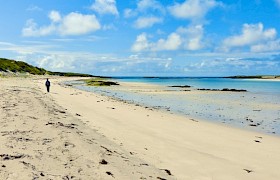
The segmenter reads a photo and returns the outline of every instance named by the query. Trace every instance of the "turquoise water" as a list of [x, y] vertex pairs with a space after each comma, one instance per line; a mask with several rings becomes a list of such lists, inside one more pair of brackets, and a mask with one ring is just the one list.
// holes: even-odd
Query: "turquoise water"
[[[217, 123], [224, 123], [233, 126], [261, 132], [280, 135], [280, 81], [265, 81], [255, 80], [235, 79], [213, 78], [147, 78], [123, 77], [114, 79], [110, 81], [129, 82], [137, 82], [161, 85], [163, 92], [159, 93], [141, 93], [141, 91], [124, 89], [120, 86], [104, 87], [90, 87], [79, 84], [72, 83], [75, 87], [79, 89], [93, 92], [134, 104], [138, 104], [147, 108], [152, 108], [167, 111], [171, 113], [183, 115], [196, 120], [196, 119], [216, 122]], [[218, 92], [212, 93], [196, 93], [194, 94], [186, 92], [182, 93], [181, 88], [171, 88], [167, 86], [188, 85], [192, 86], [191, 91], [198, 88], [221, 89], [225, 88], [236, 89], [244, 89], [249, 92], [230, 92], [222, 93]]]
[[243, 79], [218, 78], [192, 78], [188, 77], [162, 78], [149, 78], [127, 77], [120, 77], [115, 79], [119, 80], [117, 81], [130, 82], [140, 82], [149, 83], [167, 86], [176, 85], [189, 85], [194, 87], [195, 88], [201, 88], [220, 89], [224, 88], [239, 89], [245, 89], [251, 92], [266, 93], [271, 93], [280, 95], [280, 81], [266, 80]]

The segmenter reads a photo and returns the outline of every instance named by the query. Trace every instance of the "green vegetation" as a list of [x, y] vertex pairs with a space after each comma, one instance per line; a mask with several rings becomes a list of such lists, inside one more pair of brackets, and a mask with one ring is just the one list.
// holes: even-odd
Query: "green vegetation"
[[[48, 71], [42, 68], [40, 68], [33, 66], [21, 61], [17, 61], [3, 58], [0, 58], [0, 73], [1, 71], [3, 72], [20, 73], [25, 74], [23, 73], [28, 73], [34, 75], [50, 75], [61, 76], [74, 77], [72, 76], [81, 77], [95, 77], [95, 76], [87, 74], [76, 73], [68, 72], [54, 72]], [[4, 76], [0, 74], [0, 77]]]
[[108, 86], [115, 85], [119, 85], [118, 83], [110, 81], [106, 81], [106, 79], [100, 78], [93, 78], [95, 79], [90, 79], [82, 80], [89, 86]]
[[0, 71], [8, 72], [9, 71], [15, 73], [29, 73], [35, 75], [42, 75], [46, 74], [47, 71], [45, 69], [32, 66], [24, 62], [20, 61], [11, 60], [2, 58], [0, 58]]
[[66, 72], [52, 72], [48, 71], [47, 74], [52, 75], [60, 76], [73, 77], [78, 77], [76, 76], [81, 77], [95, 77], [95, 76], [87, 74], [78, 73]]

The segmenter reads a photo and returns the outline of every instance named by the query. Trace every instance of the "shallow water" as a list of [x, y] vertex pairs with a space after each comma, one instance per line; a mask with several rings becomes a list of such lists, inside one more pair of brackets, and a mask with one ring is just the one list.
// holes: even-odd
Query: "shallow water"
[[156, 78], [147, 78], [125, 77], [121, 77], [119, 78], [115, 78], [119, 81], [128, 82], [140, 82], [149, 83], [167, 86], [176, 85], [188, 85], [192, 86], [196, 88], [200, 88], [221, 89], [225, 88], [238, 89], [245, 89], [251, 92], [276, 94], [280, 96], [280, 81], [267, 80], [245, 79], [241, 79], [219, 78], [211, 78], [207, 77], [203, 78], [196, 77], [198, 78], [192, 77], [193, 78], [188, 77]]
[[[128, 90], [116, 87], [89, 87], [81, 85], [75, 85], [75, 87], [83, 90], [90, 91], [147, 107], [151, 107], [190, 117], [194, 120], [196, 119], [223, 123], [255, 131], [280, 135], [280, 82], [269, 81], [237, 80], [217, 78], [182, 78], [160, 79], [132, 78], [122, 78], [118, 81], [133, 82], [141, 82], [155, 84], [163, 86], [163, 93], [147, 92], [143, 92], [135, 90]], [[192, 89], [199, 88], [203, 88], [220, 89], [224, 88], [245, 89], [250, 92], [203, 92], [199, 93], [185, 92], [181, 92], [182, 88], [170, 88], [169, 85], [189, 85], [193, 86]]]

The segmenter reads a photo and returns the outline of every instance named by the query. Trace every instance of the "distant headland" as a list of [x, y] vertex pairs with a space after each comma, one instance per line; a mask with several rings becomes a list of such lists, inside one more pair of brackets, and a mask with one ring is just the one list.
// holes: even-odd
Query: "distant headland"
[[250, 76], [246, 76], [240, 75], [242, 76], [238, 75], [240, 76], [232, 76], [224, 77], [224, 78], [239, 79], [280, 79], [280, 75], [260, 75]]

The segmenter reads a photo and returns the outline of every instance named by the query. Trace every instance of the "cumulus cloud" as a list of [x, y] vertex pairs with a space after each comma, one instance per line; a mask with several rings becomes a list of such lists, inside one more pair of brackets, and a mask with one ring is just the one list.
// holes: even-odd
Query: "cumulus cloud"
[[174, 17], [179, 18], [195, 20], [196, 19], [200, 19], [204, 17], [207, 13], [207, 12], [220, 4], [217, 1], [213, 0], [185, 0], [184, 2], [180, 4], [178, 3], [168, 8], [169, 11]]
[[149, 42], [148, 37], [146, 33], [143, 33], [137, 36], [136, 40], [133, 45], [131, 49], [131, 50], [135, 52], [150, 51], [166, 51], [177, 50], [181, 46], [182, 42], [180, 35], [174, 32], [175, 33], [171, 33], [166, 39], [160, 39], [156, 42]]
[[177, 31], [179, 33], [183, 35], [181, 36], [185, 38], [183, 40], [184, 42], [184, 49], [189, 50], [197, 50], [202, 49], [204, 45], [203, 44], [202, 42], [204, 31], [203, 25], [199, 24], [197, 25], [190, 25], [190, 26], [185, 28], [183, 27], [178, 28]]
[[138, 29], [151, 27], [155, 24], [160, 23], [164, 20], [162, 18], [154, 17], [140, 17], [135, 21], [134, 26]]
[[149, 44], [148, 40], [147, 35], [146, 33], [141, 33], [143, 34], [138, 35], [135, 42], [132, 47], [132, 49], [131, 47], [132, 51], [137, 52], [143, 51], [148, 49], [149, 48]]
[[191, 25], [188, 27], [182, 27], [178, 28], [175, 32], [170, 33], [166, 38], [162, 38], [158, 40], [155, 42], [151, 42], [149, 39], [147, 34], [143, 33], [137, 36], [136, 40], [132, 46], [131, 50], [136, 52], [147, 51], [172, 51], [180, 49], [190, 50], [192, 51], [201, 49], [204, 47], [202, 41], [204, 30], [202, 25]]
[[134, 27], [139, 29], [142, 28], [152, 27], [154, 24], [163, 22], [163, 16], [165, 13], [165, 9], [163, 5], [158, 1], [154, 0], [140, 0], [139, 2], [138, 0], [137, 7], [134, 9], [125, 9], [124, 12], [124, 17], [127, 18], [138, 17], [135, 21], [133, 25]]
[[263, 24], [261, 23], [257, 23], [259, 24], [244, 24], [242, 29], [242, 33], [239, 35], [232, 36], [225, 39], [223, 42], [224, 47], [227, 49], [234, 47], [250, 46], [255, 45], [261, 42], [272, 40], [276, 37], [277, 32], [274, 28], [268, 29], [265, 30]]
[[152, 44], [152, 50], [158, 51], [165, 50], [177, 50], [179, 48], [182, 43], [182, 41], [180, 35], [176, 33], [172, 33], [166, 38], [168, 39], [163, 39], [157, 40], [159, 41], [155, 44]]
[[51, 22], [49, 25], [45, 26], [38, 27], [37, 23], [33, 20], [31, 19], [27, 21], [25, 26], [22, 31], [22, 35], [25, 36], [45, 36], [53, 34], [66, 35], [77, 35], [86, 34], [98, 30], [102, 27], [101, 26], [95, 15], [86, 15], [74, 12], [72, 12], [67, 15], [63, 17], [61, 16], [59, 12], [55, 11], [51, 11], [49, 14], [49, 18]]
[[94, 0], [96, 1], [92, 4], [91, 9], [95, 11], [100, 14], [110, 14], [118, 16], [119, 14], [119, 13], [116, 6], [116, 1], [114, 0]]
[[49, 17], [52, 22], [57, 22], [61, 21], [61, 16], [59, 12], [55, 11], [51, 11], [49, 14]]
[[100, 29], [100, 25], [98, 21], [95, 16], [96, 15], [85, 15], [77, 13], [72, 12], [63, 18], [63, 20], [59, 27], [59, 30], [60, 34], [65, 35], [75, 35], [86, 34], [93, 31]]
[[[72, 57], [68, 55], [62, 55], [54, 54], [52, 55], [45, 55], [40, 58], [36, 61], [36, 63], [38, 66], [39, 67], [47, 67], [52, 70], [60, 70], [62, 69], [68, 71], [72, 71], [74, 70], [74, 66], [72, 64], [74, 60], [73, 57]], [[67, 62], [66, 60], [67, 58]]]

